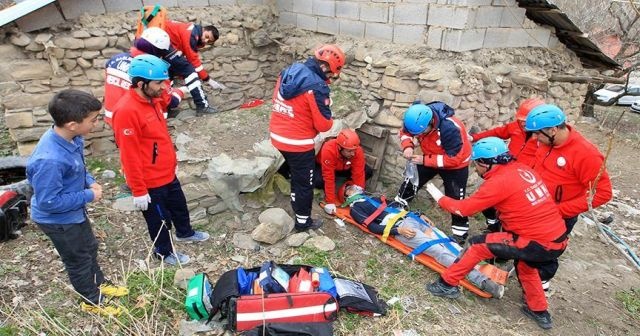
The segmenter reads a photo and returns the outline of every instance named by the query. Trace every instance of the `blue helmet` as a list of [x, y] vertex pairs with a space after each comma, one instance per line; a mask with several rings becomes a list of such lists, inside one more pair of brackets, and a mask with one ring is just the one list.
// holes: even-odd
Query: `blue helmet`
[[131, 62], [128, 72], [129, 75], [132, 79], [137, 77], [149, 80], [164, 80], [169, 79], [168, 68], [169, 70], [169, 64], [163, 60], [155, 56], [147, 54], [135, 56]]
[[423, 133], [429, 125], [431, 121], [433, 116], [433, 112], [430, 107], [424, 104], [412, 104], [406, 111], [404, 115], [404, 127], [407, 131], [413, 135], [417, 135]]
[[545, 128], [553, 127], [558, 126], [566, 122], [566, 117], [562, 110], [555, 105], [549, 104], [542, 104], [532, 109], [528, 115], [526, 119], [525, 126], [525, 130], [531, 132], [538, 131]]
[[478, 140], [472, 147], [472, 154], [471, 159], [475, 161], [475, 160], [488, 159], [493, 159], [498, 157], [509, 152], [506, 143], [502, 139], [495, 137], [489, 137]]

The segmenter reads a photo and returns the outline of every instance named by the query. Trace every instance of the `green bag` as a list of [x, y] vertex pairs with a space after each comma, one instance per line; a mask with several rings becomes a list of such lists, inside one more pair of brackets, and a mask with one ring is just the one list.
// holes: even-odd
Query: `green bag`
[[212, 286], [206, 274], [200, 272], [190, 279], [187, 290], [187, 295], [185, 301], [185, 307], [187, 312], [191, 319], [196, 320], [201, 320], [208, 319], [213, 308], [211, 302]]

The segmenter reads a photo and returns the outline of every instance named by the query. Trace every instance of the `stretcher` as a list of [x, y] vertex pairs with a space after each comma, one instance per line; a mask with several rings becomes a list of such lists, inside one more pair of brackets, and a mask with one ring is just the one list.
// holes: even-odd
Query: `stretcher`
[[[336, 213], [336, 217], [341, 219], [346, 222], [355, 226], [366, 233], [374, 236], [386, 244], [398, 250], [405, 255], [409, 255], [414, 249], [404, 244], [390, 235], [386, 240], [383, 240], [381, 235], [375, 234], [370, 231], [364, 226], [357, 223], [350, 215], [348, 207], [344, 208], [338, 207]], [[508, 272], [490, 264], [478, 265], [476, 269], [495, 282], [502, 285], [506, 284], [508, 276]], [[412, 259], [441, 274], [448, 268], [439, 263], [432, 257], [421, 252]], [[460, 283], [460, 285], [476, 295], [485, 298], [492, 298], [491, 294], [481, 289], [468, 280], [464, 278]], [[320, 207], [324, 207], [323, 202]]]

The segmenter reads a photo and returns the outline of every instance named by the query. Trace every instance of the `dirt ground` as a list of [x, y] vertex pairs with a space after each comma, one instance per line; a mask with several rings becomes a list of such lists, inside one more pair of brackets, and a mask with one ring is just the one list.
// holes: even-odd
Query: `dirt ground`
[[[246, 207], [243, 213], [227, 212], [210, 217], [209, 222], [198, 227], [211, 233], [212, 239], [202, 244], [178, 244], [178, 249], [192, 256], [190, 267], [197, 272], [205, 271], [214, 281], [224, 271], [240, 266], [255, 266], [270, 258], [280, 263], [294, 260], [315, 261], [329, 266], [332, 271], [360, 280], [377, 288], [383, 299], [395, 301], [386, 317], [364, 318], [342, 312], [334, 325], [338, 335], [426, 335], [446, 333], [452, 335], [538, 335], [544, 332], [519, 312], [522, 301], [520, 288], [515, 278], [509, 281], [504, 299], [498, 300], [481, 299], [467, 292], [458, 300], [439, 299], [428, 294], [423, 286], [436, 278], [436, 274], [422, 266], [408, 261], [403, 256], [353, 227], [341, 227], [325, 216], [326, 225], [316, 233], [326, 235], [337, 243], [334, 251], [323, 253], [287, 247], [281, 243], [254, 251], [241, 250], [234, 247], [230, 238], [237, 232], [250, 232], [257, 224], [258, 214], [265, 209]], [[576, 336], [589, 335], [635, 335], [640, 333], [640, 315], [627, 312], [618, 298], [621, 292], [640, 288], [640, 274], [612, 245], [605, 243], [594, 226], [580, 221], [568, 249], [561, 259], [560, 270], [553, 281], [549, 304], [555, 328], [543, 334]], [[47, 239], [33, 224], [28, 224], [18, 239], [0, 244], [0, 335], [37, 334], [46, 324], [34, 316], [47, 314], [68, 327], [69, 331], [49, 330], [46, 335], [89, 335], [104, 334], [100, 321], [78, 311], [76, 295], [71, 290], [61, 262]], [[120, 193], [117, 180], [101, 179], [101, 169], [117, 167], [117, 160], [104, 158], [94, 163], [96, 178], [106, 187], [105, 200], [88, 208], [100, 241], [100, 262], [106, 274], [119, 281], [140, 270], [151, 246], [143, 218], [139, 213], [122, 213], [111, 210], [111, 203]], [[628, 115], [613, 143], [608, 165], [616, 192], [615, 201], [640, 209], [640, 190], [636, 173], [640, 168], [640, 162], [637, 158], [640, 133], [640, 115]], [[240, 120], [240, 116], [263, 116], [262, 112], [236, 110], [207, 117], [199, 124], [213, 126], [229, 123], [215, 119], [233, 120], [235, 133], [217, 133], [209, 150], [247, 152], [245, 148], [237, 148], [237, 134], [266, 134], [266, 126]], [[615, 218], [612, 226], [637, 251], [640, 234], [640, 217], [628, 215], [624, 207], [608, 205], [598, 210], [596, 216], [605, 217], [610, 214]], [[173, 290], [174, 303], [160, 310], [155, 319], [160, 334], [175, 335], [182, 320], [188, 317], [179, 304], [184, 300], [183, 291]], [[607, 127], [601, 129], [600, 123], [610, 126], [614, 116], [622, 108], [607, 108], [598, 111], [598, 121], [577, 123], [577, 127], [604, 151], [607, 147]], [[438, 223], [448, 223], [447, 217], [422, 195], [423, 200], [415, 204]], [[287, 196], [279, 194], [272, 205], [290, 211]], [[27, 321], [34, 329], [30, 331], [17, 325], [16, 318]], [[127, 298], [124, 304], [132, 307], [140, 302], [140, 297]], [[472, 218], [472, 232], [479, 232], [481, 220]], [[389, 193], [394, 193], [396, 185], [385, 185]], [[322, 210], [314, 206], [314, 214], [321, 216]], [[151, 267], [157, 267], [159, 262], [151, 261]], [[446, 232], [448, 225], [440, 225]], [[219, 335], [218, 331], [209, 334]]]

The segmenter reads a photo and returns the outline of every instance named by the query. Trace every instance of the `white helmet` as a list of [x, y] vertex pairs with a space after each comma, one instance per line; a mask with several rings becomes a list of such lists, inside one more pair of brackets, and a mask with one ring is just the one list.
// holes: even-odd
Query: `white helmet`
[[159, 49], [165, 50], [169, 50], [170, 46], [170, 40], [169, 36], [165, 31], [160, 28], [156, 27], [149, 27], [142, 32], [141, 38], [147, 41], [155, 47]]

